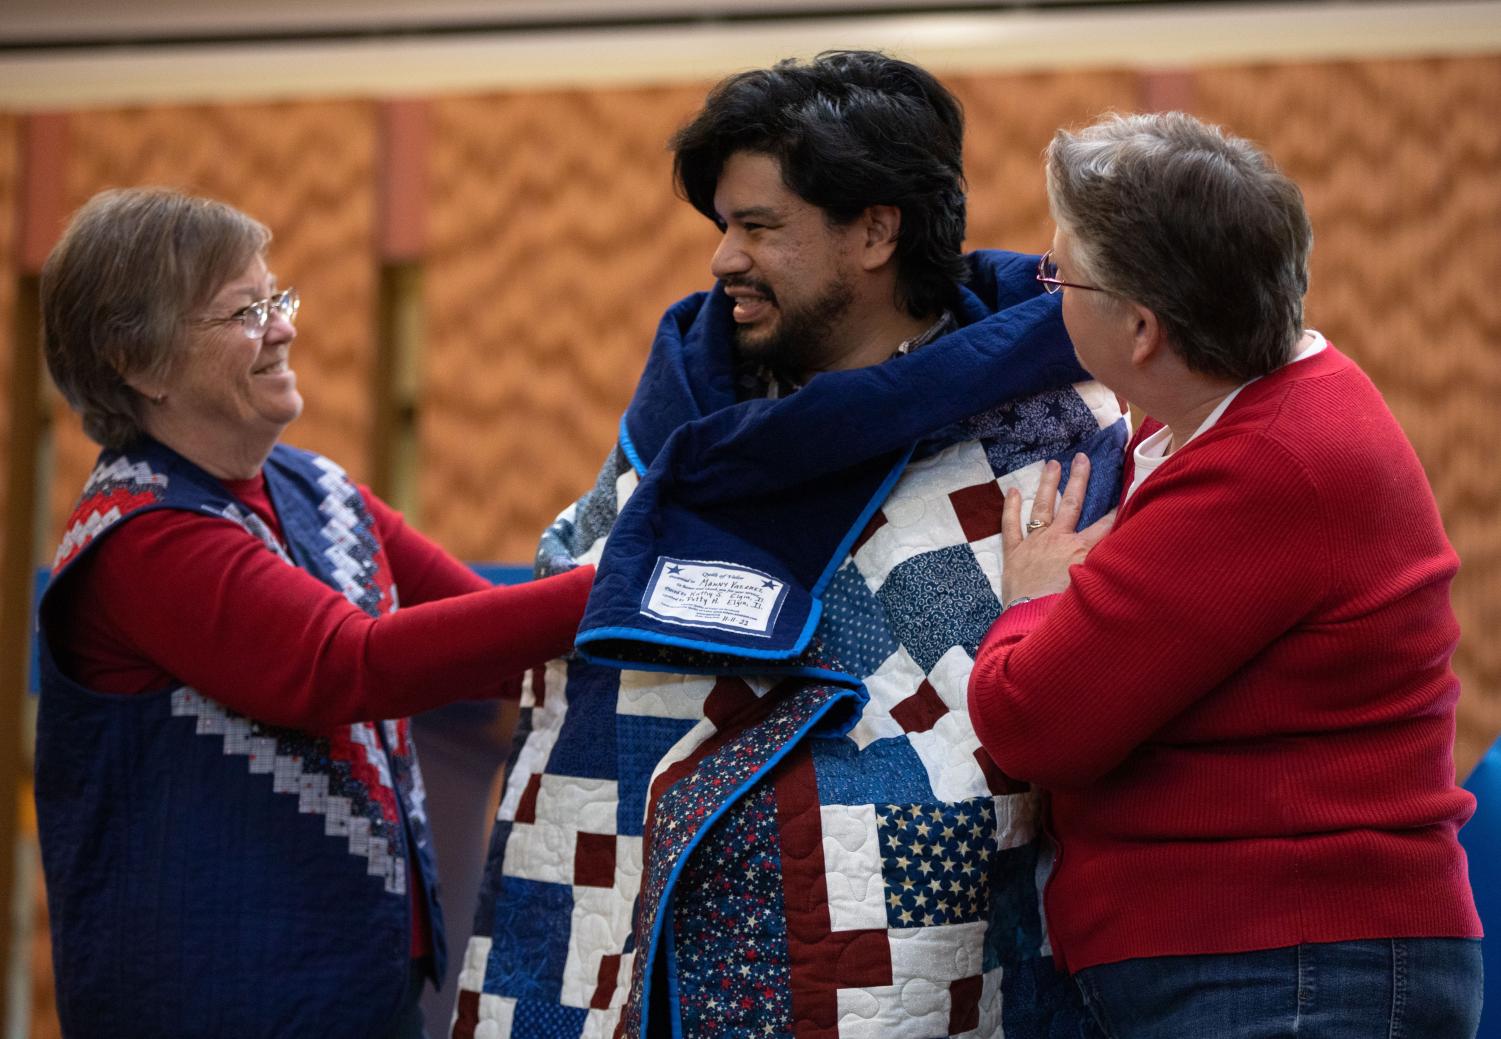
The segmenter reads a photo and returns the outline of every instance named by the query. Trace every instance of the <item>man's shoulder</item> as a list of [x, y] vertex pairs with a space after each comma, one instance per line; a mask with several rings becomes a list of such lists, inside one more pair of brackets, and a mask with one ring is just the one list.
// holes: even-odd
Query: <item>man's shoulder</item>
[[1008, 272], [1020, 269], [1029, 275], [1035, 275], [1040, 254], [1000, 249], [976, 249], [966, 254], [966, 260], [972, 271], [989, 271]]
[[[1042, 291], [1036, 277], [1039, 255], [994, 249], [983, 249], [965, 254], [969, 275], [961, 289], [961, 298], [967, 293], [972, 300], [979, 300], [982, 312], [994, 312], [1025, 301], [1039, 295]], [[972, 308], [960, 306], [961, 313]]]

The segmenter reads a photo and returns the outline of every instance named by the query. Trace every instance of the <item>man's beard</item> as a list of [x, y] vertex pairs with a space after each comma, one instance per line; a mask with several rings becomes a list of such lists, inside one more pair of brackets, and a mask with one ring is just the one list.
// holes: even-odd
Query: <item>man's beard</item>
[[[757, 334], [744, 325], [735, 327], [735, 342], [741, 358], [760, 363], [780, 377], [798, 382], [823, 369], [838, 356], [837, 346], [832, 341], [836, 330], [854, 300], [854, 290], [844, 278], [836, 278], [818, 297], [795, 308], [782, 308], [779, 303], [776, 322], [769, 332]], [[757, 284], [757, 291], [776, 301], [769, 287]]]

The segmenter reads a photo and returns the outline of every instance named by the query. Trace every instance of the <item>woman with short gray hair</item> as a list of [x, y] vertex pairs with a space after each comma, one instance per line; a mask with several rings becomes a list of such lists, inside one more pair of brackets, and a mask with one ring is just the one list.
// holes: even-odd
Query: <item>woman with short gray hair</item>
[[103, 450], [67, 527], [39, 613], [41, 661], [35, 787], [60, 1021], [69, 1035], [269, 1037], [327, 1035], [415, 1039], [425, 1033], [418, 998], [424, 982], [441, 980], [443, 947], [434, 859], [407, 715], [462, 699], [518, 695], [520, 673], [570, 649], [592, 578], [591, 566], [515, 588], [494, 588], [423, 536], [331, 460], [278, 442], [304, 405], [291, 360], [300, 298], [267, 267], [268, 229], [228, 205], [166, 189], [128, 189], [97, 194], [75, 216], [41, 271], [44, 347], [51, 374]]
[[1029, 515], [1011, 490], [1003, 513], [1003, 612], [980, 647], [968, 694], [976, 732], [1003, 771], [1048, 789], [1059, 854], [1045, 898], [1054, 953], [1073, 973], [1103, 1035], [1125, 1039], [1214, 1035], [1223, 1039], [1473, 1036], [1481, 1004], [1480, 928], [1457, 835], [1475, 801], [1455, 785], [1452, 755], [1458, 684], [1449, 664], [1458, 636], [1449, 589], [1458, 564], [1418, 458], [1376, 389], [1355, 364], [1301, 323], [1311, 232], [1299, 189], [1253, 145], [1180, 113], [1109, 117], [1079, 133], [1058, 132], [1047, 153], [1048, 194], [1057, 232], [1037, 278], [1062, 297], [1063, 317], [1085, 368], [1151, 416], [1132, 440], [1117, 517], [1076, 532], [1088, 467], [1078, 458], [1060, 498], [1061, 469], [1051, 462]]

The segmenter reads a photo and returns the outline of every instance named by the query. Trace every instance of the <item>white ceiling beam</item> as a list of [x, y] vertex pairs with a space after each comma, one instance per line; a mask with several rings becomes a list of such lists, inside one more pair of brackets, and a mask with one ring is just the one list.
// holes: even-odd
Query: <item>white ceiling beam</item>
[[1183, 67], [1258, 61], [1301, 61], [1425, 55], [1501, 53], [1501, 0], [1453, 0], [1421, 3], [1277, 3], [1195, 7], [1142, 5], [1061, 10], [1044, 9], [731, 23], [708, 22], [660, 27], [462, 34], [451, 36], [377, 36], [339, 41], [0, 51], [0, 109], [17, 110], [180, 101], [246, 100], [326, 96], [397, 96], [587, 85], [631, 85], [704, 80], [829, 48], [879, 48], [945, 72], [1081, 67]]

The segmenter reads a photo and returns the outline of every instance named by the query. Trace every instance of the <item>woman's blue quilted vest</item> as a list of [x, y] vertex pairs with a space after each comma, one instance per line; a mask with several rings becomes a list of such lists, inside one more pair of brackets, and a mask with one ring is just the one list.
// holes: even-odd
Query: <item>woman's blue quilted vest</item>
[[[46, 598], [41, 609], [41, 697], [37, 721], [36, 800], [52, 931], [59, 1014], [68, 1035], [366, 1036], [379, 1034], [403, 997], [409, 973], [411, 864], [420, 870], [439, 958], [444, 947], [421, 778], [406, 719], [345, 725], [317, 732], [270, 726], [238, 714], [184, 684], [141, 695], [102, 694], [82, 687], [60, 671], [49, 648]], [[101, 454], [57, 553], [51, 588], [112, 529], [151, 509], [180, 509], [237, 524], [287, 562], [318, 577], [373, 617], [396, 609], [396, 590], [373, 520], [356, 486], [336, 464], [313, 454], [278, 445], [263, 468], [286, 545], [212, 477], [158, 443]]]

